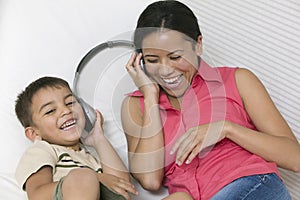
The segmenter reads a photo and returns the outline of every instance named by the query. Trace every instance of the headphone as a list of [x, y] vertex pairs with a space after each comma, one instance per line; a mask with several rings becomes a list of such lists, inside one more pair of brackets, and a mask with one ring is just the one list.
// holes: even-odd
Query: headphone
[[82, 107], [86, 121], [84, 130], [86, 131], [82, 135], [83, 138], [87, 137], [88, 133], [92, 130], [96, 121], [96, 113], [94, 108], [77, 95], [78, 93], [77, 89], [78, 81], [80, 74], [80, 73], [83, 69], [89, 62], [89, 61], [102, 51], [107, 48], [121, 47], [125, 47], [133, 49], [135, 49], [133, 42], [126, 40], [116, 40], [112, 41], [108, 41], [100, 44], [91, 49], [81, 60], [76, 70], [74, 79], [73, 84], [73, 92], [78, 101]]

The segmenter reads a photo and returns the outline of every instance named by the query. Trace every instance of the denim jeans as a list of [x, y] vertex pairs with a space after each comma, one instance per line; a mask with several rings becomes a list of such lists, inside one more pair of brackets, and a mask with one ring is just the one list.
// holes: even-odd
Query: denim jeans
[[265, 174], [248, 176], [240, 178], [227, 185], [223, 188], [210, 199], [212, 200], [291, 200], [290, 195], [286, 187], [280, 179], [274, 172], [269, 174]]

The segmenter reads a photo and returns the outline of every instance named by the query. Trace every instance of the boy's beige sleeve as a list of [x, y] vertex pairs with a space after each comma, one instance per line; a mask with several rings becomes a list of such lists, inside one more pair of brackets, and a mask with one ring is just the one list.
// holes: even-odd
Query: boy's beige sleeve
[[24, 190], [25, 190], [24, 185], [27, 180], [29, 176], [36, 172], [42, 167], [47, 165], [52, 167], [54, 169], [56, 161], [56, 157], [55, 153], [51, 147], [47, 142], [43, 141], [35, 141], [24, 153], [20, 159], [16, 169], [15, 176], [18, 183], [20, 187]]

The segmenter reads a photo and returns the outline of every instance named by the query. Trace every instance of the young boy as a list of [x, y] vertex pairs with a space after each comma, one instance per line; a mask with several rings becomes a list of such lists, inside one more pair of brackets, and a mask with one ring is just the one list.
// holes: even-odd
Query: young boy
[[22, 189], [26, 191], [29, 199], [50, 199], [57, 200], [64, 199], [81, 200], [116, 199], [130, 199], [129, 193], [138, 194], [129, 180], [129, 174], [121, 160], [103, 133], [101, 115], [99, 111], [96, 111], [97, 119], [94, 128], [89, 136], [83, 141], [86, 145], [93, 146], [98, 154], [99, 159], [91, 155], [81, 142], [81, 135], [84, 129], [85, 123], [85, 117], [81, 106], [72, 92], [68, 84], [65, 80], [55, 77], [43, 77], [29, 84], [24, 91], [18, 95], [15, 107], [16, 114], [19, 120], [25, 129], [25, 136], [34, 143], [28, 148], [20, 160], [16, 172], [16, 178]]

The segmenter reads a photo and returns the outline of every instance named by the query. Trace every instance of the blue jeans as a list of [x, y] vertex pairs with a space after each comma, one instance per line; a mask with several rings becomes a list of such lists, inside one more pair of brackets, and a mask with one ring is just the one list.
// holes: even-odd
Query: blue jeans
[[234, 181], [227, 185], [214, 195], [210, 200], [291, 200], [290, 195], [286, 187], [280, 179], [274, 172], [269, 174], [265, 174], [248, 176], [240, 178]]

